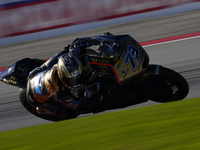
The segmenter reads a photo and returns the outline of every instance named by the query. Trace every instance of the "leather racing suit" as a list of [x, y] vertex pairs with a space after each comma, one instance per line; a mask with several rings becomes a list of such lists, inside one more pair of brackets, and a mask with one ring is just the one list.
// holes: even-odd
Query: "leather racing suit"
[[[71, 90], [65, 87], [59, 79], [57, 73], [56, 68], [56, 64], [58, 60], [59, 56], [60, 56], [66, 53], [71, 53], [79, 58], [83, 64], [88, 64], [80, 58], [84, 52], [87, 47], [97, 46], [101, 46], [102, 43], [95, 37], [82, 38], [74, 40], [74, 42], [66, 47], [59, 53], [55, 55], [41, 66], [37, 68], [30, 72], [27, 89], [28, 100], [33, 107], [37, 107], [39, 111], [40, 110], [45, 110], [55, 115], [61, 116], [65, 114], [63, 112], [62, 114], [63, 106], [71, 110], [76, 110], [74, 115], [81, 113], [81, 109], [84, 108], [89, 101], [92, 100], [93, 95], [97, 95], [101, 92], [105, 93], [109, 93], [109, 90], [102, 89], [102, 85], [96, 82], [98, 78], [98, 74], [90, 68], [86, 67], [84, 77], [84, 86], [80, 87], [77, 89], [73, 89]], [[111, 33], [107, 33], [103, 35], [108, 37], [106, 38], [115, 38]], [[108, 45], [105, 41], [103, 46]], [[118, 84], [114, 84], [115, 88], [119, 85]]]

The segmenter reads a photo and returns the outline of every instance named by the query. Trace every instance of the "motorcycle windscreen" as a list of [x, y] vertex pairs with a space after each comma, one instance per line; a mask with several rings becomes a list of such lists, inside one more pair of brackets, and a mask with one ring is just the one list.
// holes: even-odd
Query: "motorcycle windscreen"
[[27, 87], [26, 86], [26, 80], [30, 70], [31, 66], [32, 59], [28, 58], [24, 58], [26, 59], [23, 59], [11, 65], [3, 71], [0, 74], [0, 81], [3, 81], [5, 83], [16, 86], [23, 88]]

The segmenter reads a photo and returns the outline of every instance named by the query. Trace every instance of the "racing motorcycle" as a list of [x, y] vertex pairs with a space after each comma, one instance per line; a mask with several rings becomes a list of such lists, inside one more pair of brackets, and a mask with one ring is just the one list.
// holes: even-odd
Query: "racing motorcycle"
[[[90, 67], [94, 70], [100, 74], [98, 75], [105, 79], [109, 94], [103, 96], [99, 99], [89, 102], [82, 111], [82, 114], [91, 113], [95, 113], [111, 109], [121, 108], [146, 102], [149, 100], [162, 103], [182, 100], [186, 97], [189, 91], [189, 87], [185, 78], [178, 73], [161, 65], [149, 64], [149, 57], [147, 53], [135, 39], [128, 35], [121, 36], [115, 36], [115, 38], [107, 38], [103, 36], [97, 36], [96, 39], [102, 43], [98, 48], [86, 48], [84, 52], [81, 55], [80, 59], [86, 67]], [[36, 109], [29, 104], [27, 100], [26, 90], [27, 80], [30, 71], [44, 63], [46, 60], [25, 58], [11, 65], [0, 73], [0, 80], [5, 83], [19, 87], [19, 97], [22, 104], [28, 111], [37, 116], [47, 120], [56, 121], [63, 120], [59, 117], [51, 114], [39, 114]], [[118, 84], [118, 91], [111, 86]], [[128, 89], [126, 90], [120, 90], [120, 87]], [[77, 117], [75, 114], [69, 118]], [[107, 44], [103, 44], [105, 40]], [[69, 115], [71, 110], [68, 111]]]

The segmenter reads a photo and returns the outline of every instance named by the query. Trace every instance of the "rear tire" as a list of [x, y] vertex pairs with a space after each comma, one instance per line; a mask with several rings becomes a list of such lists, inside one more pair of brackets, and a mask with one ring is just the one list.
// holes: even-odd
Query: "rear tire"
[[180, 100], [184, 99], [187, 95], [189, 91], [189, 86], [187, 82], [183, 76], [176, 72], [170, 69], [163, 67], [160, 68], [160, 73], [159, 75], [155, 75], [158, 76], [155, 78], [159, 80], [157, 81], [161, 83], [161, 87], [157, 87], [153, 93], [149, 95], [149, 99], [156, 102], [168, 102]]

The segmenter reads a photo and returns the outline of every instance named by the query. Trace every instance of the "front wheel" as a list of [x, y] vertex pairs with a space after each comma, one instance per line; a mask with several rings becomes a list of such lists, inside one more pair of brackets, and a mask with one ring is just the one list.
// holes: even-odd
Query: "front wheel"
[[149, 99], [153, 101], [160, 102], [168, 102], [180, 100], [184, 99], [187, 95], [189, 91], [189, 86], [187, 82], [183, 76], [176, 72], [170, 69], [163, 67], [160, 66], [160, 72], [159, 74], [154, 76], [158, 85], [153, 88], [149, 94]]
[[36, 109], [29, 104], [26, 98], [26, 89], [24, 89], [20, 88], [19, 93], [19, 97], [22, 104], [28, 111], [36, 116], [41, 118], [44, 119], [51, 121], [59, 121], [63, 120], [61, 117], [53, 115], [47, 114], [49, 115], [45, 115], [39, 114], [37, 113]]

